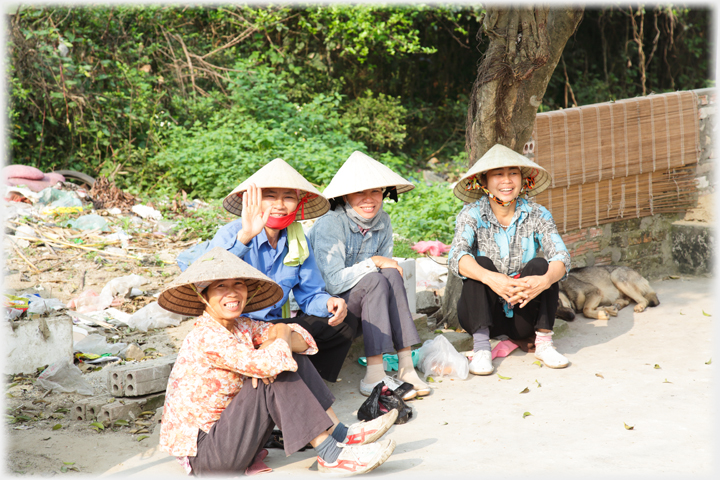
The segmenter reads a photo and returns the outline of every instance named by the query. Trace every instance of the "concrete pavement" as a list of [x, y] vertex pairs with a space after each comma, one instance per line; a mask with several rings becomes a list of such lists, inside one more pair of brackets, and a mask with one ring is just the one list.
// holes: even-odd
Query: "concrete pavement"
[[[555, 370], [533, 364], [535, 356], [516, 350], [505, 359], [495, 359], [495, 375], [481, 377], [471, 375], [467, 380], [440, 379], [429, 397], [411, 402], [414, 412], [411, 422], [393, 427], [388, 434], [398, 445], [389, 461], [365, 477], [413, 478], [431, 476], [479, 477], [546, 476], [550, 477], [667, 475], [671, 477], [709, 477], [717, 470], [713, 458], [717, 448], [713, 373], [715, 369], [713, 355], [713, 323], [720, 314], [716, 308], [714, 279], [707, 277], [686, 277], [652, 282], [662, 304], [638, 314], [629, 305], [610, 321], [589, 320], [579, 315], [555, 341], [558, 350], [572, 361], [567, 369]], [[110, 469], [104, 476], [137, 478], [185, 476], [176, 461], [155, 447]], [[342, 381], [330, 386], [338, 401], [333, 405], [340, 419], [348, 424], [356, 420], [356, 411], [365, 398], [358, 393], [358, 383], [364, 371], [356, 362], [347, 362], [341, 373]], [[265, 462], [275, 470], [266, 478], [288, 476], [318, 477], [312, 449], [286, 458], [281, 450], [271, 449]], [[159, 431], [157, 427], [152, 437], [156, 446]], [[502, 381], [497, 374], [511, 378]]]

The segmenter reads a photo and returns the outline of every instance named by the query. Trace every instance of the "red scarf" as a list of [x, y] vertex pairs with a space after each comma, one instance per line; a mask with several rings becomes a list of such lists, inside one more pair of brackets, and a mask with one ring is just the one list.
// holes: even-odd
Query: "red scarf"
[[287, 228], [296, 218], [297, 211], [301, 209], [301, 219], [304, 220], [304, 207], [309, 199], [315, 198], [315, 194], [306, 193], [300, 201], [296, 209], [287, 215], [280, 217], [269, 217], [266, 226], [275, 230], [281, 230]]

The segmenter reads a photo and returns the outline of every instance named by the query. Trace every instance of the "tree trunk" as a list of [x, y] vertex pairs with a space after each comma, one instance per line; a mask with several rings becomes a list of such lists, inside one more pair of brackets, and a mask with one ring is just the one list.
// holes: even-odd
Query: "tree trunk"
[[[524, 6], [503, 8], [488, 8], [481, 30], [489, 37], [490, 42], [478, 70], [478, 74], [471, 93], [466, 129], [466, 148], [469, 168], [490, 148], [498, 143], [520, 152], [531, 137], [534, 126], [537, 110], [541, 103], [548, 83], [567, 42], [576, 30], [583, 16], [584, 8], [559, 8]], [[458, 329], [457, 304], [462, 286], [460, 278], [449, 272], [442, 307], [443, 322], [447, 322], [448, 328]]]
[[541, 103], [548, 83], [569, 38], [575, 31], [583, 16], [583, 8], [566, 8], [534, 7], [529, 5], [506, 8], [489, 8], [484, 19], [482, 29], [490, 40], [473, 86], [468, 113], [466, 135], [466, 148], [470, 167], [492, 146], [499, 143], [519, 152], [531, 137], [537, 111]]

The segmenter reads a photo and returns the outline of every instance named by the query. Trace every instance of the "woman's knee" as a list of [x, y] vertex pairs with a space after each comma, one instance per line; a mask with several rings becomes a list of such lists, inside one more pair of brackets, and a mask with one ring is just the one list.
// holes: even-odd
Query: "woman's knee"
[[378, 272], [374, 272], [368, 274], [364, 276], [358, 284], [358, 286], [362, 285], [366, 292], [378, 292], [385, 293], [390, 291], [390, 283], [386, 277], [382, 273]]
[[489, 270], [497, 273], [497, 269], [493, 262], [489, 257], [478, 255], [479, 256], [474, 256], [475, 261], [477, 262], [479, 266], [483, 267], [484, 269]]
[[538, 275], [544, 275], [548, 270], [549, 266], [547, 261], [543, 258], [539, 257], [535, 257], [528, 262], [523, 268], [521, 273], [521, 277], [525, 276]]

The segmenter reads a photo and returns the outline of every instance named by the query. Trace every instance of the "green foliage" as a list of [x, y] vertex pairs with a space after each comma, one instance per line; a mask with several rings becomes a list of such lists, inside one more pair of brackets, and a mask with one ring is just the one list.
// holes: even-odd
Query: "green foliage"
[[448, 183], [439, 183], [428, 185], [423, 182], [414, 182], [415, 188], [409, 192], [400, 195], [398, 203], [390, 202], [385, 202], [383, 207], [391, 217], [394, 232], [411, 241], [412, 245], [420, 241], [438, 240], [446, 244], [450, 244], [454, 235], [455, 219], [462, 207], [462, 202], [454, 196]]
[[342, 117], [342, 123], [352, 130], [354, 138], [369, 146], [373, 150], [387, 149], [401, 147], [406, 136], [404, 120], [407, 115], [407, 110], [401, 103], [400, 99], [385, 95], [381, 92], [375, 99], [371, 90], [366, 90], [365, 95], [352, 100], [347, 107]]

